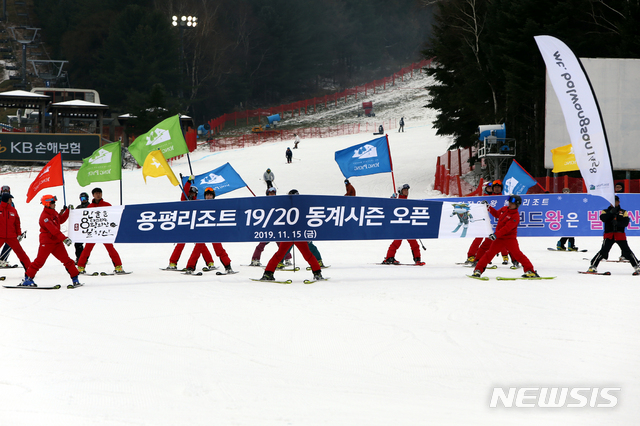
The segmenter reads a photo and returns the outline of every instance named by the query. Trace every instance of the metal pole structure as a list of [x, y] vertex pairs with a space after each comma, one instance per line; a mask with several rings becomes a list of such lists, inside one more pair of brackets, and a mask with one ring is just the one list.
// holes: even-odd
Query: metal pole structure
[[27, 43], [22, 43], [22, 82], [23, 88], [26, 88], [27, 80], [27, 70], [26, 66], [27, 58]]
[[181, 24], [179, 28], [180, 36], [180, 78], [179, 99], [184, 97], [183, 91], [185, 66], [184, 61], [184, 25]]
[[176, 16], [172, 16], [172, 25], [179, 27], [180, 35], [180, 80], [179, 97], [182, 98], [184, 97], [183, 89], [184, 85], [185, 62], [184, 57], [184, 31], [185, 27], [195, 28], [197, 25], [197, 17], [193, 16], [182, 16], [179, 18]]
[[2, 20], [6, 22], [7, 18], [6, 7], [6, 0], [3, 0], [3, 16]]

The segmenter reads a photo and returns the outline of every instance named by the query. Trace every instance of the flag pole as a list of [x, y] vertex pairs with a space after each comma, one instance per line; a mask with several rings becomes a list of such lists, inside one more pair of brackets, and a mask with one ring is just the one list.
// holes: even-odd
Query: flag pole
[[60, 151], [61, 170], [62, 178], [63, 186], [62, 184], [63, 190], [63, 205], [66, 206], [66, 193], [65, 188], [64, 173], [64, 169], [62, 157], [62, 153]]
[[120, 155], [121, 155], [119, 167], [120, 167], [120, 205], [123, 205], [123, 196], [122, 177], [122, 168], [123, 170], [122, 163], [123, 156], [122, 154], [123, 148], [122, 144], [122, 140], [120, 137], [119, 141], [119, 145]]
[[391, 169], [392, 182], [393, 188], [393, 192], [395, 195], [396, 191], [395, 176], [394, 177], [393, 166], [392, 161], [390, 148], [389, 143], [388, 134], [385, 134], [389, 156], [389, 160]]
[[256, 196], [254, 192], [252, 191], [248, 185], [246, 185], [246, 188], [251, 192], [254, 197]]

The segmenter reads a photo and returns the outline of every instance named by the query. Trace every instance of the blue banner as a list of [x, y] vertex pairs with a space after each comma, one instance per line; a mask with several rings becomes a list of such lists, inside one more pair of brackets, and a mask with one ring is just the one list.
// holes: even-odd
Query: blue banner
[[508, 195], [517, 195], [526, 194], [529, 188], [537, 184], [537, 180], [533, 179], [514, 159], [503, 180], [503, 194]]
[[[203, 200], [205, 189], [211, 187], [215, 192], [216, 196], [221, 195], [246, 186], [246, 184], [240, 176], [230, 164], [227, 163], [222, 166], [208, 172], [195, 176], [195, 180], [193, 184], [199, 189], [197, 199]], [[186, 184], [188, 177], [182, 177], [182, 186]]]
[[[523, 202], [519, 209], [521, 219], [518, 231], [518, 237], [552, 237], [603, 236], [603, 225], [599, 217], [602, 210], [606, 209], [610, 205], [602, 197], [585, 194], [572, 194], [551, 193], [545, 194], [521, 195]], [[630, 218], [630, 223], [626, 230], [627, 236], [640, 236], [640, 194], [622, 194], [618, 194], [621, 208], [627, 210]], [[507, 196], [446, 198], [439, 199], [443, 201], [452, 202], [478, 203], [483, 200], [489, 201], [492, 206], [498, 209], [505, 204]], [[491, 217], [492, 225], [496, 225], [496, 219]]]
[[349, 178], [353, 176], [361, 176], [373, 174], [391, 172], [392, 170], [391, 163], [391, 159], [386, 136], [385, 136], [360, 144], [335, 152], [335, 160], [345, 178]]

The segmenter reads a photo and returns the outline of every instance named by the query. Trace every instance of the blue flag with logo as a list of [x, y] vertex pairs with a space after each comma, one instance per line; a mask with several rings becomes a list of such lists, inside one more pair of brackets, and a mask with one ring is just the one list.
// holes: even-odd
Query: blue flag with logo
[[[229, 163], [227, 163], [222, 166], [208, 172], [195, 176], [195, 181], [191, 184], [199, 189], [197, 199], [204, 199], [204, 193], [206, 188], [211, 188], [215, 191], [216, 197], [240, 188], [247, 186], [241, 177]], [[188, 177], [182, 177], [182, 185], [186, 184]]]
[[537, 181], [532, 177], [514, 160], [508, 170], [503, 180], [503, 194], [508, 195], [517, 195], [526, 194], [529, 188], [537, 184]]
[[335, 152], [335, 160], [339, 167], [345, 178], [349, 178], [353, 176], [361, 176], [380, 173], [392, 172], [391, 158], [386, 136], [384, 136], [373, 140], [360, 144]]

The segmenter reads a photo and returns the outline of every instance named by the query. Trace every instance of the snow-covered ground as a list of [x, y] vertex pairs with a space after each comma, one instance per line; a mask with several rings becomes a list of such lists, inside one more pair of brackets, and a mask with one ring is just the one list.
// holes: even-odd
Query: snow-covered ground
[[[116, 245], [129, 276], [83, 277], [84, 288], [46, 291], [0, 289], [0, 425], [129, 425], [582, 425], [635, 425], [640, 417], [640, 277], [632, 277], [629, 264], [602, 263], [614, 276], [578, 276], [600, 245], [599, 238], [577, 238], [577, 244], [589, 253], [554, 253], [546, 250], [557, 242], [551, 238], [520, 238], [521, 246], [541, 274], [558, 277], [549, 281], [475, 281], [464, 276], [471, 271], [454, 263], [464, 261], [470, 240], [425, 240], [424, 267], [401, 267], [374, 265], [382, 260], [391, 241], [318, 242], [330, 281], [303, 286], [311, 272], [276, 272], [276, 278], [294, 278], [295, 284], [287, 285], [249, 281], [262, 275], [262, 269], [247, 267], [256, 243], [224, 244], [239, 275], [193, 277], [158, 269], [167, 266], [172, 245]], [[190, 156], [195, 175], [230, 162], [259, 197], [264, 195], [263, 171], [272, 168], [280, 194], [294, 188], [305, 194], [344, 194], [343, 178], [333, 158], [334, 151], [375, 138], [369, 133], [325, 139], [303, 139], [291, 165], [286, 163], [284, 153], [291, 142], [270, 143], [251, 148], [213, 153], [199, 150]], [[449, 145], [430, 125], [434, 113], [420, 107], [426, 102], [420, 91], [394, 91], [401, 98], [388, 114], [408, 116], [405, 134], [388, 128], [397, 184], [410, 183], [410, 199], [442, 196], [432, 189], [436, 159]], [[617, 387], [616, 408], [489, 408], [493, 387]], [[22, 243], [32, 259], [37, 252], [39, 198], [25, 205], [25, 194], [37, 171], [2, 175], [0, 184], [9, 184], [28, 236]], [[140, 170], [125, 170], [122, 179], [124, 204], [175, 201], [181, 194], [165, 178], [149, 179], [145, 186]], [[108, 202], [119, 204], [120, 182], [108, 182], [79, 188], [74, 171], [65, 173], [67, 201], [78, 204], [78, 193], [100, 185]], [[359, 195], [389, 197], [393, 189], [389, 173], [351, 179]], [[70, 282], [61, 264], [51, 257], [35, 279], [41, 285]], [[93, 250], [89, 270], [110, 270], [112, 266], [103, 246]], [[522, 273], [500, 265], [498, 271], [487, 270], [485, 276], [516, 276]], [[2, 270], [9, 284], [18, 284], [23, 270]], [[174, 172], [190, 173], [186, 158], [173, 162]], [[412, 258], [406, 241], [396, 256], [406, 263]], [[251, 197], [244, 188], [221, 197]], [[270, 243], [263, 254], [263, 264], [273, 254], [275, 247]], [[640, 240], [630, 237], [631, 248], [640, 251]], [[62, 188], [45, 189], [62, 199]], [[178, 266], [184, 267], [189, 244]]]

